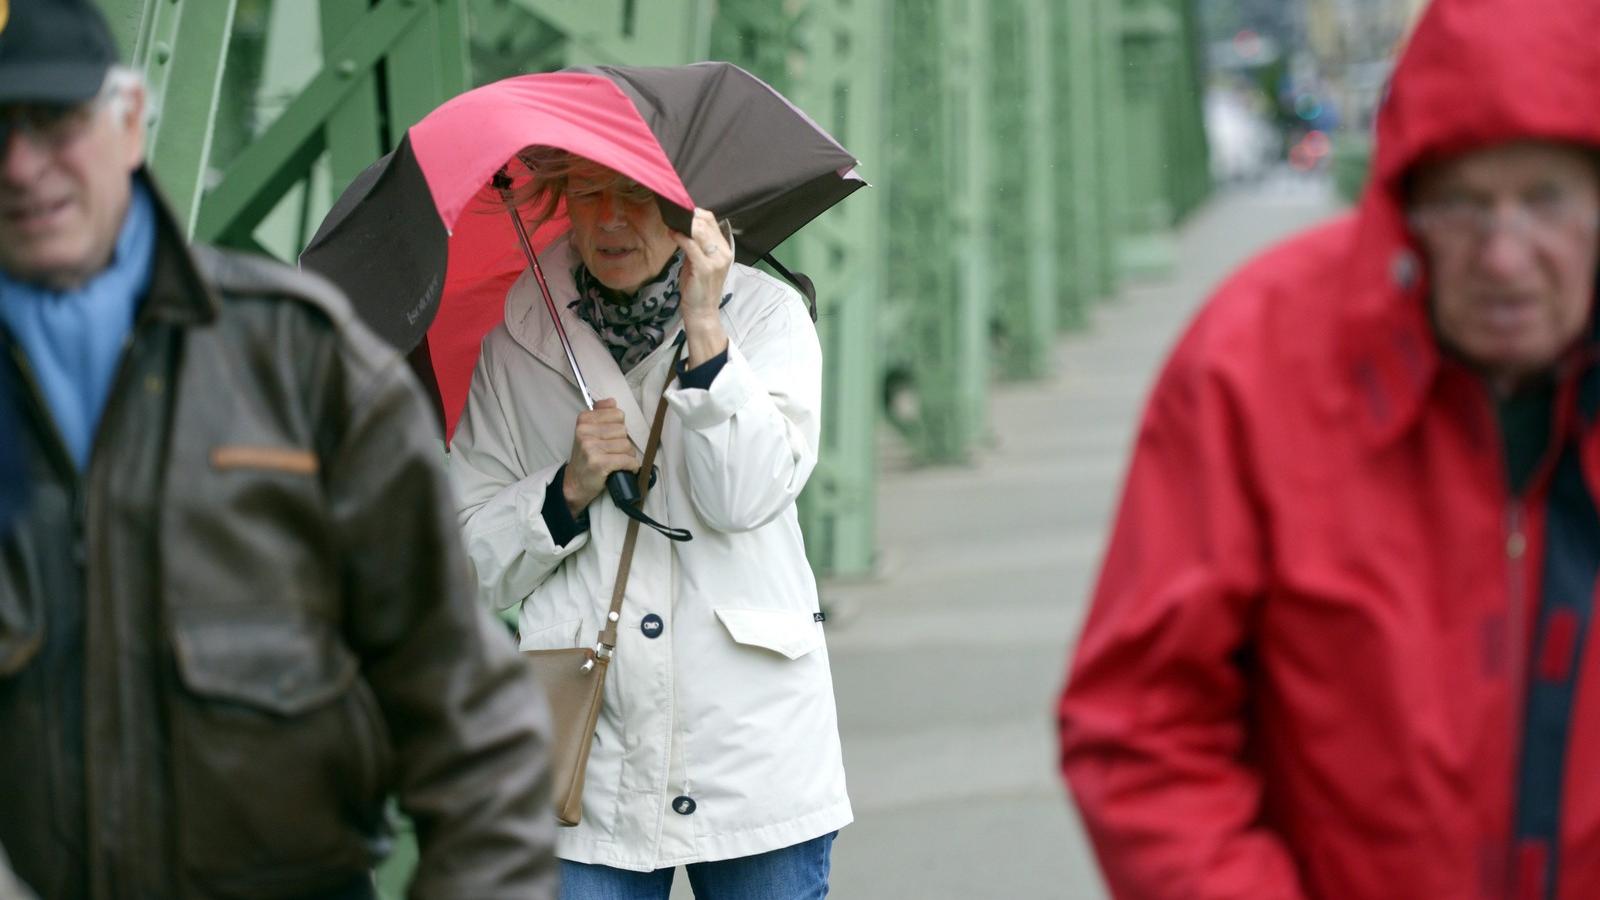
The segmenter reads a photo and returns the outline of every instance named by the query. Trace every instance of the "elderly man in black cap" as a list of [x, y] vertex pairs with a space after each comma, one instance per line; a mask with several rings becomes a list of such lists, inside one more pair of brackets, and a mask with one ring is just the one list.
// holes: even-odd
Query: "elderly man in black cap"
[[13, 422], [0, 436], [27, 471], [20, 512], [0, 540], [0, 845], [23, 882], [44, 899], [130, 897], [368, 898], [374, 894], [371, 867], [387, 848], [384, 803], [392, 792], [417, 824], [421, 854], [412, 897], [550, 897], [553, 875], [543, 699], [501, 628], [475, 603], [436, 437], [404, 362], [354, 321], [343, 298], [325, 283], [268, 261], [186, 246], [142, 166], [144, 91], [138, 75], [118, 68], [106, 21], [87, 0], [0, 0], [0, 404]]

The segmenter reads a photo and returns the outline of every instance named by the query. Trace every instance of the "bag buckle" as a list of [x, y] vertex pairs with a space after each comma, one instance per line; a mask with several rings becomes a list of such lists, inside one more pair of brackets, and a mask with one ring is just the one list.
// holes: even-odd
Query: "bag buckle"
[[588, 672], [594, 668], [597, 659], [609, 662], [613, 655], [613, 648], [601, 642], [598, 642], [591, 651], [589, 658], [581, 667], [581, 671]]

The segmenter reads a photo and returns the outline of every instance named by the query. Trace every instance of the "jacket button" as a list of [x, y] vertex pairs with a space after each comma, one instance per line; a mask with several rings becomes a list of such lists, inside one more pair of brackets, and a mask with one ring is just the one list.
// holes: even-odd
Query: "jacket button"
[[674, 811], [681, 815], [687, 816], [693, 814], [696, 808], [696, 804], [694, 800], [687, 796], [681, 795], [672, 800], [672, 807]]
[[659, 615], [653, 613], [644, 616], [641, 622], [641, 628], [645, 637], [653, 639], [657, 638], [664, 632], [664, 623], [662, 619]]

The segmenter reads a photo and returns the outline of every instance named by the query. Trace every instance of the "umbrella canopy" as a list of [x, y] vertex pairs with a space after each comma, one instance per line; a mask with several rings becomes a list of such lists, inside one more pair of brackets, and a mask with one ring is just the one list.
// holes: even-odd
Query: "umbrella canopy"
[[[433, 376], [448, 436], [464, 403], [482, 336], [502, 319], [505, 293], [527, 264], [491, 177], [505, 167], [517, 182], [532, 176], [515, 156], [530, 145], [556, 147], [620, 172], [656, 193], [667, 225], [685, 233], [697, 204], [728, 220], [738, 234], [738, 261], [752, 263], [864, 183], [854, 171], [856, 159], [802, 112], [759, 79], [728, 63], [701, 63], [677, 68], [591, 67], [513, 77], [468, 92], [448, 101], [411, 128], [399, 147], [360, 174], [339, 198], [301, 257], [301, 264], [337, 282], [374, 331], [405, 353], [423, 345], [424, 374]], [[569, 227], [562, 209], [532, 235], [536, 250]]]

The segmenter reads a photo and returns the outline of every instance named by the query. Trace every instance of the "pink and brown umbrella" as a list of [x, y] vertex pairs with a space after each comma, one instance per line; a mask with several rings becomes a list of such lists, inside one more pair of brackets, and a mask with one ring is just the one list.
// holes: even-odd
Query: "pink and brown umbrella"
[[865, 183], [855, 172], [856, 159], [804, 113], [759, 79], [726, 62], [659, 68], [593, 67], [513, 77], [470, 91], [448, 101], [411, 128], [399, 147], [360, 174], [340, 197], [301, 257], [301, 264], [339, 284], [369, 326], [404, 353], [419, 348], [423, 375], [434, 380], [447, 437], [462, 409], [482, 337], [502, 319], [505, 292], [528, 265], [527, 251], [541, 249], [568, 227], [562, 212], [531, 235], [530, 248], [522, 246], [492, 179], [503, 170], [515, 180], [531, 177], [516, 155], [527, 146], [553, 146], [620, 172], [656, 193], [667, 225], [687, 233], [693, 208], [709, 208], [738, 231], [737, 259], [750, 264]]

